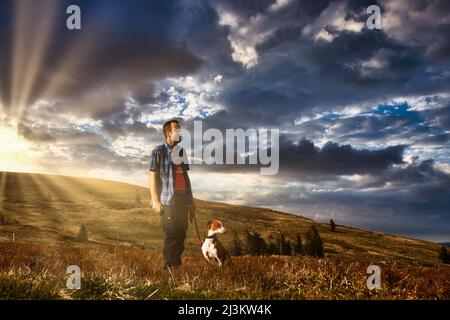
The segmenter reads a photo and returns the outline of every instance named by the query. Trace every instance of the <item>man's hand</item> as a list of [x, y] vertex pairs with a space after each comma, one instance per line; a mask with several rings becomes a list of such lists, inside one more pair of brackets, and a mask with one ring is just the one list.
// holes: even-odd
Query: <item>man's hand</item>
[[156, 213], [160, 214], [162, 212], [163, 208], [161, 203], [159, 202], [154, 202], [153, 205], [153, 209], [154, 209]]
[[194, 221], [196, 208], [194, 203], [193, 202], [190, 206], [189, 204], [189, 219], [192, 224]]

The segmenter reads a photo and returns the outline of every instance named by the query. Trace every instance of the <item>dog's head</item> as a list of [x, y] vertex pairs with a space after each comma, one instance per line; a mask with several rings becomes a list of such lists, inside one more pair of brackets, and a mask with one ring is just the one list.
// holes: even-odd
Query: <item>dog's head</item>
[[225, 234], [227, 231], [225, 227], [223, 225], [221, 221], [217, 220], [210, 220], [212, 221], [208, 221], [207, 225], [208, 229], [208, 236], [219, 233], [221, 234]]

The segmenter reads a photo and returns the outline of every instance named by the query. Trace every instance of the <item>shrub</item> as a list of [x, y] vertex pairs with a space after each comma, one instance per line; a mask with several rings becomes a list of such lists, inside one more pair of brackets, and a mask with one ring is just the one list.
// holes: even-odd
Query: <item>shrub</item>
[[336, 225], [334, 221], [332, 220], [334, 219], [330, 219], [330, 229], [333, 233], [334, 232], [336, 231]]
[[442, 246], [440, 250], [439, 258], [442, 262], [447, 264], [450, 263], [450, 256], [446, 248], [447, 247]]
[[240, 240], [236, 231], [233, 231], [233, 238], [231, 254], [233, 256], [241, 256], [243, 252], [243, 248], [242, 241]]
[[78, 242], [85, 243], [89, 241], [88, 238], [88, 234], [85, 226], [83, 225], [81, 225], [77, 238]]
[[315, 226], [311, 226], [307, 233], [306, 232], [304, 250], [305, 254], [316, 257], [323, 257], [323, 243], [317, 230]]

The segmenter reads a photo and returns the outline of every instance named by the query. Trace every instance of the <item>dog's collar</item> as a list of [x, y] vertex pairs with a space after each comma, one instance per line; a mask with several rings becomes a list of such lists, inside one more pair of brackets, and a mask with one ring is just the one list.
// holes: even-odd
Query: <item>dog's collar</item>
[[218, 234], [214, 233], [210, 236], [207, 236], [206, 239], [215, 239], [217, 235]]

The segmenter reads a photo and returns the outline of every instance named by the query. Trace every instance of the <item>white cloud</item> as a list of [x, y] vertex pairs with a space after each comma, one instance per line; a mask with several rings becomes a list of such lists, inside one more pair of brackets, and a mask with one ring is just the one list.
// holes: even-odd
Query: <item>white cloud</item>
[[314, 35], [314, 40], [316, 41], [323, 40], [327, 42], [332, 42], [334, 38], [333, 35], [324, 29], [321, 29], [318, 33]]
[[310, 36], [316, 41], [323, 40], [329, 42], [333, 41], [343, 31], [359, 33], [365, 26], [363, 22], [359, 22], [352, 19], [346, 19], [347, 9], [347, 2], [331, 2], [329, 5], [313, 23], [306, 26], [303, 30], [303, 35]]
[[446, 106], [450, 104], [450, 94], [443, 93], [435, 95], [427, 96], [409, 96], [396, 98], [392, 99], [392, 103], [407, 103], [410, 107], [409, 109], [413, 111], [421, 111], [434, 109], [438, 109]]
[[[157, 101], [149, 106], [155, 111], [151, 112], [143, 112], [140, 119], [144, 123], [150, 126], [154, 123], [158, 123], [168, 119], [177, 117], [187, 120], [199, 117], [202, 118], [209, 116], [224, 108], [218, 101], [220, 94], [220, 84], [223, 78], [222, 74], [214, 77], [202, 78], [191, 76], [175, 78], [167, 78], [166, 80], [156, 83], [156, 90], [155, 97]], [[164, 98], [160, 101], [159, 102], [159, 98]]]
[[389, 68], [390, 62], [389, 64], [390, 58], [393, 54], [393, 52], [389, 50], [382, 48], [375, 52], [370, 58], [366, 59], [362, 59], [348, 65], [347, 66], [348, 68], [356, 70], [362, 78], [381, 78], [386, 76], [385, 71]]
[[286, 19], [276, 20], [275, 17], [293, 1], [289, 0], [276, 0], [269, 8], [268, 12], [264, 14], [258, 14], [249, 17], [239, 14], [219, 5], [216, 6], [216, 10], [219, 17], [219, 23], [220, 25], [229, 27], [230, 31], [228, 38], [233, 51], [232, 56], [233, 60], [242, 64], [246, 69], [250, 69], [259, 64], [259, 56], [256, 47], [263, 42], [279, 28], [290, 23]]
[[293, 0], [276, 0], [269, 8], [270, 11], [274, 12], [284, 8], [288, 6], [292, 1]]
[[270, 34], [269, 32], [259, 33], [260, 25], [262, 21], [261, 15], [258, 15], [249, 19], [245, 19], [235, 13], [219, 7], [217, 10], [219, 17], [219, 24], [230, 28], [230, 33], [228, 37], [233, 51], [232, 56], [233, 60], [242, 63], [248, 70], [258, 64], [258, 55], [256, 49], [256, 45], [260, 43]]

